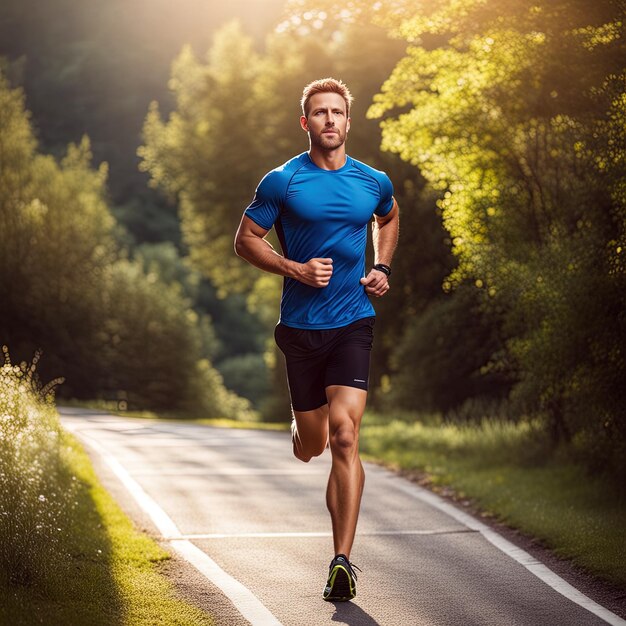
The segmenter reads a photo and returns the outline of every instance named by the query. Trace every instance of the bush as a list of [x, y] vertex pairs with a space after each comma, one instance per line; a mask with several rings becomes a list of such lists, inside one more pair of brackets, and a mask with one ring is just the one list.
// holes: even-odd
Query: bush
[[463, 285], [453, 292], [432, 303], [425, 312], [408, 323], [404, 334], [392, 354], [393, 371], [386, 399], [388, 408], [425, 412], [439, 412], [448, 413], [471, 400], [481, 398], [485, 403], [496, 402], [507, 395], [510, 385], [510, 375], [501, 368], [498, 372], [491, 364], [491, 360], [503, 347], [499, 337], [499, 320], [496, 314], [483, 307], [480, 290], [468, 285]]
[[24, 362], [19, 366], [11, 364], [8, 349], [4, 346], [5, 363], [0, 369], [0, 581], [5, 585], [45, 586], [51, 575], [69, 567], [70, 559], [60, 548], [63, 530], [67, 526], [63, 521], [74, 507], [75, 479], [66, 469], [61, 459], [60, 426], [53, 402], [52, 389], [57, 380], [42, 389], [35, 374], [38, 354], [29, 367]]
[[255, 353], [240, 355], [223, 360], [217, 367], [224, 379], [224, 385], [239, 395], [249, 399], [256, 407], [270, 394], [269, 372], [263, 355]]
[[119, 260], [106, 269], [102, 295], [102, 310], [103, 322], [99, 334], [100, 345], [98, 355], [101, 378], [98, 387], [113, 396], [119, 390], [126, 392], [130, 408], [192, 412], [204, 412], [204, 417], [250, 418], [248, 401], [238, 398], [226, 390], [221, 377], [209, 360], [203, 357], [203, 330], [197, 313], [191, 308], [178, 283], [165, 284], [156, 273], [146, 274], [138, 261]]
[[248, 400], [240, 397], [225, 388], [221, 375], [207, 359], [201, 359], [195, 365], [194, 372], [190, 379], [188, 401], [180, 407], [185, 413], [192, 414], [200, 413], [202, 418], [213, 418], [224, 417], [244, 421], [258, 421], [258, 414], [252, 409]]
[[229, 403], [219, 414], [231, 417], [245, 405], [230, 398], [217, 375], [207, 360], [218, 348], [209, 319], [195, 311], [180, 282], [187, 273], [173, 246], [144, 247], [134, 262], [115, 244], [116, 225], [107, 205], [106, 163], [93, 170], [89, 140], [85, 137], [78, 145], [70, 145], [62, 161], [39, 153], [21, 89], [11, 89], [0, 70], [0, 153], [3, 157], [0, 178], [0, 343], [10, 343], [14, 355], [23, 358], [41, 346], [47, 354], [43, 375], [51, 377], [61, 370], [68, 379], [61, 392], [66, 397], [89, 399], [97, 397], [116, 398], [122, 393], [132, 407], [175, 411], [187, 406], [198, 410], [209, 402], [216, 412], [215, 398], [222, 397]]

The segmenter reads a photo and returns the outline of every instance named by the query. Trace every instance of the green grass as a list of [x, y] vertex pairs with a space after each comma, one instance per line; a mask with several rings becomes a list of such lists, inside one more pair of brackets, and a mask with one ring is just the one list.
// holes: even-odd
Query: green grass
[[478, 510], [540, 541], [560, 556], [568, 559], [586, 571], [621, 586], [626, 585], [626, 535], [624, 531], [626, 503], [614, 493], [606, 482], [590, 476], [563, 454], [550, 454], [538, 424], [525, 422], [518, 424], [490, 421], [471, 426], [413, 423], [397, 420], [386, 423], [373, 415], [371, 421], [366, 418], [361, 433], [361, 449], [366, 457], [396, 468], [414, 472], [435, 491], [451, 487], [457, 498], [470, 500]]
[[99, 483], [87, 455], [73, 436], [63, 431], [61, 453], [66, 467], [75, 475], [74, 508], [60, 523], [67, 524], [56, 548], [57, 570], [41, 564], [48, 576], [37, 584], [6, 584], [2, 586], [3, 601], [0, 605], [0, 622], [14, 625], [42, 623], [57, 624], [126, 624], [134, 626], [165, 624], [172, 625], [209, 625], [215, 623], [206, 613], [176, 598], [173, 586], [158, 570], [158, 564], [170, 557], [153, 539], [135, 530], [131, 522]]
[[31, 365], [15, 366], [10, 363], [7, 349], [3, 347], [6, 362], [0, 369], [0, 623], [14, 626], [40, 624], [153, 626], [159, 624], [190, 626], [214, 624], [212, 618], [200, 609], [178, 599], [172, 584], [159, 570], [159, 564], [169, 558], [168, 553], [146, 535], [136, 531], [130, 521], [99, 483], [87, 455], [78, 441], [62, 429], [49, 390], [40, 388], [34, 377], [36, 358]]

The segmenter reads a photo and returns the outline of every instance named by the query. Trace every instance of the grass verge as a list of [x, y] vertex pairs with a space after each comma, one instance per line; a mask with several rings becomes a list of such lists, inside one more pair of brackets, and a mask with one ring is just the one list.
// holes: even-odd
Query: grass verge
[[433, 424], [397, 420], [388, 422], [372, 415], [370, 420], [366, 419], [361, 432], [361, 449], [367, 458], [410, 472], [423, 483], [437, 491], [453, 491], [455, 498], [468, 501], [484, 515], [489, 516], [536, 539], [562, 557], [588, 572], [620, 586], [626, 586], [626, 537], [624, 530], [626, 503], [615, 495], [605, 481], [591, 477], [563, 454], [549, 454], [539, 425], [532, 422], [513, 423], [487, 420], [478, 425], [468, 426]]
[[7, 348], [3, 347], [5, 362], [0, 368], [0, 623], [14, 626], [38, 624], [122, 625], [145, 626], [162, 624], [183, 626], [210, 625], [215, 622], [205, 612], [177, 598], [172, 584], [158, 569], [159, 563], [169, 558], [168, 553], [146, 535], [138, 532], [98, 481], [88, 457], [79, 442], [61, 428], [55, 408], [50, 384], [42, 389], [34, 374], [38, 354], [30, 366], [11, 364]]
[[66, 466], [75, 478], [74, 505], [69, 519], [60, 520], [66, 524], [56, 547], [58, 570], [41, 563], [48, 576], [39, 585], [5, 584], [3, 591], [4, 600], [0, 605], [0, 622], [15, 625], [40, 623], [109, 625], [113, 624], [146, 625], [213, 625], [213, 621], [206, 613], [176, 598], [172, 584], [158, 572], [158, 563], [170, 557], [156, 542], [134, 529], [130, 521], [97, 480], [89, 459], [79, 442], [67, 432], [61, 432], [61, 456]]

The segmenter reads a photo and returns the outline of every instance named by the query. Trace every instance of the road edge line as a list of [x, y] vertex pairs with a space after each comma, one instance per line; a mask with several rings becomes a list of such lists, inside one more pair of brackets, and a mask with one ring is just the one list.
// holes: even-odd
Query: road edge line
[[626, 626], [626, 621], [590, 598], [566, 581], [540, 561], [499, 534], [491, 528], [437, 495], [394, 474], [390, 473], [397, 483], [398, 488], [408, 494], [436, 508], [470, 529], [480, 532], [483, 537], [502, 552], [523, 566], [534, 575], [560, 594], [603, 620], [612, 626]]
[[246, 620], [255, 626], [284, 626], [258, 598], [253, 592], [225, 571], [212, 559], [189, 540], [183, 539], [180, 531], [174, 522], [147, 492], [139, 484], [119, 461], [103, 446], [96, 440], [79, 429], [63, 425], [99, 454], [141, 508], [151, 519], [161, 534], [163, 539], [168, 541], [180, 556], [190, 563], [212, 583], [222, 591]]

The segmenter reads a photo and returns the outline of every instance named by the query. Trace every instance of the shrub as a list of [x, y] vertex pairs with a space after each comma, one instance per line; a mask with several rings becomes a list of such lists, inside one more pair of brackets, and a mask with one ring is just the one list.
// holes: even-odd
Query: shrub
[[32, 364], [12, 365], [8, 350], [4, 345], [4, 364], [0, 369], [0, 581], [5, 585], [38, 585], [45, 589], [45, 584], [53, 570], [58, 574], [59, 570], [69, 567], [70, 559], [60, 548], [63, 530], [67, 526], [63, 521], [74, 506], [75, 480], [66, 469], [61, 459], [60, 426], [53, 402], [53, 387], [62, 380], [58, 379], [42, 388], [34, 371], [40, 354], [35, 355]]
[[270, 394], [269, 374], [264, 355], [255, 353], [249, 353], [225, 359], [216, 366], [223, 377], [225, 386], [239, 395], [249, 399], [256, 407]]

